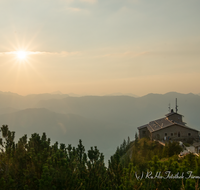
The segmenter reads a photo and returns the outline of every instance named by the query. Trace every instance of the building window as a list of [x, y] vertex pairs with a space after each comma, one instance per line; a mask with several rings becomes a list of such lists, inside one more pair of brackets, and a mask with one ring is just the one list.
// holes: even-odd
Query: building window
[[167, 136], [167, 133], [165, 133], [165, 136]]
[[147, 131], [143, 131], [143, 136], [146, 132]]
[[188, 136], [191, 136], [191, 133], [188, 133]]
[[174, 133], [175, 137], [177, 134], [178, 133]]
[[171, 136], [173, 136], [173, 133], [171, 133]]

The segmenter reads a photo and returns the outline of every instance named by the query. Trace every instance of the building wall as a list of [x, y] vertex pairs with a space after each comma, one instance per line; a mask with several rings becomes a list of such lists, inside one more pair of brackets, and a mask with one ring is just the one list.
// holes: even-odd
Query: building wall
[[139, 130], [139, 138], [149, 137], [149, 129], [148, 131], [147, 127], [145, 127]]
[[152, 139], [163, 140], [166, 135], [166, 139], [177, 139], [178, 141], [178, 139], [182, 140], [180, 139], [186, 140], [190, 138], [198, 138], [198, 131], [196, 131], [182, 127], [178, 125], [174, 125], [166, 128], [161, 129], [163, 130], [156, 131], [152, 133]]
[[168, 116], [169, 121], [170, 120], [172, 120], [180, 123], [184, 121], [182, 121], [182, 116], [177, 114], [172, 114], [174, 115]]

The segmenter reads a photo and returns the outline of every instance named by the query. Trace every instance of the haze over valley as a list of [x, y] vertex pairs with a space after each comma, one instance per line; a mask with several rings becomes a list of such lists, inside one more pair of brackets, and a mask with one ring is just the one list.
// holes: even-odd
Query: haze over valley
[[56, 141], [62, 143], [76, 145], [80, 138], [88, 150], [92, 146], [97, 146], [100, 151], [104, 153], [106, 160], [115, 152], [117, 146], [118, 146], [129, 136], [131, 140], [133, 140], [138, 127], [147, 123], [152, 120], [160, 118], [167, 114], [169, 103], [171, 104], [171, 108], [175, 108], [175, 98], [178, 98], [178, 103], [179, 107], [178, 113], [185, 115], [184, 120], [187, 124], [187, 126], [200, 130], [199, 120], [200, 106], [200, 96], [191, 93], [189, 94], [182, 94], [174, 92], [170, 92], [165, 94], [149, 94], [141, 97], [123, 96], [89, 96], [73, 97], [66, 94], [39, 94], [23, 96], [13, 93], [8, 93], [0, 92], [0, 125], [7, 124], [11, 130], [16, 132], [16, 139], [26, 134], [29, 136], [34, 133], [41, 133], [46, 132], [47, 136], [51, 138], [52, 143]]

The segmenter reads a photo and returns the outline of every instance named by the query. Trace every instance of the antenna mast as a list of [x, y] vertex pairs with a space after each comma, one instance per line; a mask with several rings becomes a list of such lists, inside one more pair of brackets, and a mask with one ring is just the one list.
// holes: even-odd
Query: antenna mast
[[178, 108], [177, 101], [177, 97], [176, 99], [176, 113], [178, 112]]
[[171, 110], [170, 104], [169, 102], [169, 108], [168, 106], [169, 110], [169, 114]]

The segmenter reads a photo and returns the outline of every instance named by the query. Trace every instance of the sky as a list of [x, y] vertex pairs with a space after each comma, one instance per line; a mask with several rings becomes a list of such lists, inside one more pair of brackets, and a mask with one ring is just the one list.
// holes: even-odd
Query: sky
[[0, 82], [0, 91], [9, 91], [23, 95], [43, 93], [49, 93], [57, 91], [64, 93], [72, 93], [84, 95], [102, 95], [116, 93], [131, 93], [141, 96], [150, 93], [166, 93], [172, 91], [183, 93], [200, 93], [199, 85], [200, 77], [200, 13], [199, 9], [200, 5], [200, 0], [95, 0], [0, 0]]

